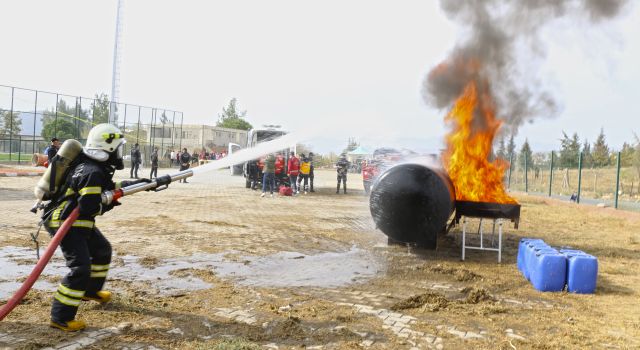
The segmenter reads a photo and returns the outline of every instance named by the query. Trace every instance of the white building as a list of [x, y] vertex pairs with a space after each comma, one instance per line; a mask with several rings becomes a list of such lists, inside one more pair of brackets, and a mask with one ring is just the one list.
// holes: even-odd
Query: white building
[[204, 125], [183, 124], [182, 126], [175, 125], [175, 129], [166, 125], [163, 130], [162, 126], [155, 126], [147, 130], [147, 142], [156, 146], [166, 148], [173, 146], [176, 151], [179, 147], [187, 148], [189, 152], [203, 149], [221, 151], [227, 149], [229, 143], [234, 143], [245, 147], [247, 142], [247, 131], [243, 130]]

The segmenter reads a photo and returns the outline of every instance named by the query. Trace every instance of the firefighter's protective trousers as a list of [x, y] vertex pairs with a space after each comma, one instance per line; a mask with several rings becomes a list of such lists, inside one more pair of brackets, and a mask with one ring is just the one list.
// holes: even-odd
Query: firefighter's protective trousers
[[81, 301], [84, 296], [97, 298], [96, 293], [102, 289], [108, 273], [112, 250], [109, 242], [97, 228], [72, 227], [62, 241], [60, 246], [70, 271], [62, 280], [55, 294], [51, 311], [51, 319], [56, 322], [63, 323], [74, 319]]
[[60, 246], [70, 271], [62, 280], [55, 294], [51, 311], [51, 317], [54, 322], [63, 324], [74, 319], [83, 297], [90, 297], [97, 298], [96, 293], [102, 289], [109, 269], [112, 251], [110, 243], [95, 226], [95, 216], [101, 215], [113, 206], [104, 207], [101, 202], [101, 193], [105, 190], [111, 190], [117, 186], [111, 181], [112, 174], [107, 167], [90, 159], [84, 159], [70, 173], [67, 179], [67, 189], [64, 195], [45, 222], [46, 227], [50, 234], [56, 234], [58, 229], [74, 208], [79, 207], [79, 216], [61, 242]]

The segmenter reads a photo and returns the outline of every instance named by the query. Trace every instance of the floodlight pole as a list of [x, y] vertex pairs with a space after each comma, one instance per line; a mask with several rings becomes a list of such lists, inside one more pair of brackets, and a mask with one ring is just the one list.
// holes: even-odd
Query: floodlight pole
[[112, 85], [111, 96], [109, 121], [117, 125], [115, 110], [117, 109], [117, 103], [119, 100], [119, 80], [120, 52], [122, 31], [123, 11], [124, 0], [118, 0], [116, 23], [116, 29], [114, 46], [112, 76]]

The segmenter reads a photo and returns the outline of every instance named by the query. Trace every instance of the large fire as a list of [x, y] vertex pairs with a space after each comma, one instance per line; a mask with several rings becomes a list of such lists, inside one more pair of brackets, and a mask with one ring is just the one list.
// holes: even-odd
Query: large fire
[[[496, 119], [491, 96], [484, 94], [480, 96], [482, 103], [478, 103], [477, 89], [475, 81], [471, 80], [465, 88], [463, 93], [456, 101], [452, 109], [444, 120], [452, 126], [452, 131], [446, 136], [447, 148], [443, 156], [444, 164], [453, 183], [456, 194], [456, 200], [514, 204], [518, 202], [504, 191], [503, 179], [508, 163], [500, 159], [490, 162], [489, 158], [495, 136], [501, 125], [501, 121]], [[478, 107], [483, 109], [477, 111]]]

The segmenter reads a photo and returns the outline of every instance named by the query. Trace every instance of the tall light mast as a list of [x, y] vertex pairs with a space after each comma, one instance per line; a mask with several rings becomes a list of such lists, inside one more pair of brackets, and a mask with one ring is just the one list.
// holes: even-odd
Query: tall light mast
[[123, 19], [123, 0], [118, 0], [115, 40], [114, 46], [113, 59], [111, 100], [109, 122], [117, 125], [118, 114], [117, 113], [117, 103], [119, 100], [119, 88], [120, 78], [119, 78], [121, 42]]

